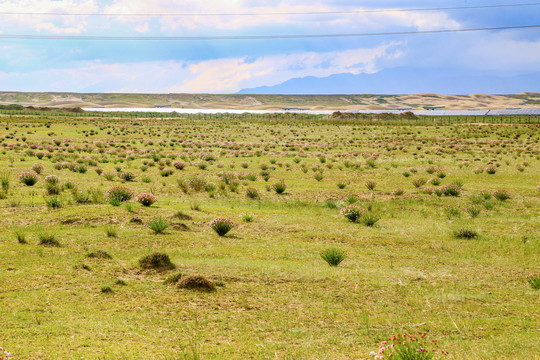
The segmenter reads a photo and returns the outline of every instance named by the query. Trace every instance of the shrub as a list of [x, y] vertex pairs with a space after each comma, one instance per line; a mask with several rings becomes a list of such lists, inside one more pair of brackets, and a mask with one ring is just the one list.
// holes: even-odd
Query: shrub
[[405, 192], [404, 189], [400, 188], [395, 188], [397, 189], [394, 189], [391, 193], [392, 196], [402, 196], [404, 193]]
[[336, 248], [329, 248], [320, 253], [321, 258], [327, 262], [330, 266], [337, 266], [345, 259], [346, 255], [344, 251], [340, 249]]
[[175, 171], [171, 168], [165, 168], [160, 171], [160, 175], [163, 177], [167, 177], [173, 174], [174, 172]]
[[410, 333], [398, 334], [394, 336], [386, 341], [381, 342], [378, 351], [374, 351], [369, 354], [377, 360], [389, 359], [396, 360], [429, 360], [434, 359], [434, 356], [444, 355], [448, 355], [448, 352], [439, 348], [437, 339], [429, 340], [427, 337], [425, 332], [418, 331], [415, 333]]
[[158, 234], [162, 233], [169, 227], [169, 223], [165, 219], [161, 217], [158, 217], [153, 219], [149, 222], [147, 226], [156, 234]]
[[360, 221], [363, 225], [371, 227], [375, 225], [375, 224], [380, 218], [375, 214], [369, 213], [365, 213], [360, 217]]
[[219, 236], [223, 236], [227, 234], [234, 226], [234, 224], [230, 219], [222, 218], [217, 218], [211, 221], [209, 225]]
[[349, 205], [341, 209], [340, 214], [352, 222], [356, 222], [361, 216], [367, 212], [367, 210], [357, 205]]
[[45, 177], [44, 180], [47, 185], [56, 185], [58, 184], [60, 180], [58, 176], [54, 175], [49, 175]]
[[116, 174], [112, 172], [107, 172], [103, 173], [103, 176], [106, 180], [111, 181], [115, 178]]
[[158, 200], [157, 199], [153, 194], [149, 193], [140, 193], [136, 198], [136, 200], [144, 206], [150, 206], [156, 202]]
[[495, 174], [497, 172], [497, 168], [494, 166], [489, 166], [484, 169], [484, 171], [488, 174]]
[[285, 183], [281, 182], [277, 182], [279, 183], [275, 183], [270, 187], [278, 194], [280, 194], [284, 193], [287, 187]]
[[111, 201], [118, 202], [122, 202], [129, 201], [134, 196], [134, 192], [130, 189], [125, 187], [119, 186], [115, 186], [106, 192], [106, 198], [109, 203], [111, 203]]
[[34, 164], [31, 168], [31, 170], [38, 174], [41, 174], [44, 169], [44, 166], [41, 164]]
[[120, 178], [125, 181], [130, 181], [134, 180], [135, 176], [133, 173], [129, 172], [123, 172], [119, 175], [119, 179]]
[[249, 188], [247, 189], [246, 190], [246, 197], [250, 199], [259, 199], [260, 197], [260, 196], [257, 190], [253, 188]]
[[175, 168], [179, 170], [180, 170], [184, 169], [185, 165], [185, 163], [181, 161], [176, 161], [172, 163]]
[[422, 178], [417, 179], [413, 180], [413, 182], [412, 182], [415, 187], [415, 188], [419, 188], [424, 185], [426, 184], [426, 180]]
[[157, 252], [144, 256], [139, 259], [139, 266], [144, 270], [154, 269], [155, 270], [170, 270], [176, 267], [171, 261], [168, 255], [163, 253], [158, 253]]
[[318, 173], [314, 175], [314, 179], [320, 182], [323, 178], [323, 175], [319, 173]]
[[459, 228], [453, 231], [453, 233], [455, 238], [464, 239], [473, 239], [478, 237], [479, 235], [477, 231], [469, 228]]
[[492, 196], [496, 199], [500, 201], [505, 201], [509, 199], [511, 197], [509, 192], [505, 190], [495, 190], [494, 192], [493, 190]]
[[429, 179], [428, 182], [432, 185], [437, 186], [441, 184], [441, 182], [442, 182], [440, 178], [436, 177]]
[[461, 189], [458, 185], [454, 184], [451, 184], [440, 187], [440, 189], [445, 196], [452, 196], [456, 197], [460, 195], [461, 193]]
[[211, 292], [216, 290], [215, 285], [213, 282], [204, 276], [200, 275], [192, 275], [181, 278], [181, 279], [176, 286], [180, 289], [196, 290], [197, 291]]
[[207, 182], [204, 178], [200, 177], [196, 177], [192, 179], [191, 179], [189, 183], [189, 187], [195, 191], [200, 192], [198, 191], [203, 191], [207, 183]]
[[32, 186], [36, 184], [39, 178], [38, 174], [34, 172], [23, 172], [17, 175], [20, 182], [28, 186]]

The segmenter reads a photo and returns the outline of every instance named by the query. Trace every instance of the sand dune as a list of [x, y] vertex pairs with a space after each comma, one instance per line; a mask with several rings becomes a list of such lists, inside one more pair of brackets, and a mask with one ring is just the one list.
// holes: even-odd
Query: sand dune
[[395, 95], [377, 95], [373, 94], [357, 95], [250, 95], [228, 94], [96, 94], [0, 92], [0, 104], [19, 104], [24, 106], [65, 108], [70, 107], [146, 107], [151, 108], [157, 105], [167, 104], [174, 108], [207, 108], [254, 109], [267, 110], [280, 109], [284, 107], [294, 107], [323, 110], [353, 110], [407, 108], [420, 109], [424, 106], [444, 106], [448, 109], [498, 109], [511, 107], [532, 108], [540, 108], [540, 93], [533, 93], [527, 92], [511, 95], [474, 94], [466, 95], [445, 95], [430, 93], [426, 93]]

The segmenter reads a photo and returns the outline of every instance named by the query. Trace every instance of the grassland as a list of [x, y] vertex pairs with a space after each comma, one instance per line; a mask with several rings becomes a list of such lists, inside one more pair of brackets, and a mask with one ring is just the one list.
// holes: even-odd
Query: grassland
[[[538, 124], [513, 123], [509, 117], [504, 124], [380, 122], [350, 119], [222, 118], [128, 119], [43, 115], [0, 115], [1, 133], [0, 249], [0, 346], [13, 353], [13, 359], [372, 359], [370, 352], [396, 332], [425, 331], [450, 353], [444, 359], [540, 359], [538, 344], [540, 321], [538, 309], [540, 291], [533, 288], [526, 280], [539, 276], [540, 134]], [[106, 192], [115, 186], [129, 187], [135, 194], [152, 193], [158, 202], [146, 208], [133, 199], [115, 207], [106, 201]], [[179, 273], [184, 277], [199, 274], [216, 284], [216, 291], [194, 291], [163, 283], [168, 276]], [[167, 253], [176, 270], [142, 270], [138, 260], [154, 252]], [[340, 209], [353, 203], [380, 219], [372, 227], [341, 217]], [[216, 217], [230, 218], [236, 225], [226, 236], [220, 237], [207, 225]], [[330, 247], [345, 251], [347, 257], [339, 266], [330, 267], [319, 254]], [[36, 185], [26, 186], [17, 176], [32, 169], [42, 172]], [[160, 216], [171, 225], [161, 234], [155, 234], [147, 225]], [[459, 190], [459, 196], [436, 195], [454, 183]], [[492, 196], [494, 190], [507, 190], [511, 198], [501, 201]], [[271, 186], [280, 181], [287, 185], [285, 193], [277, 194]], [[469, 230], [478, 237], [457, 238], [454, 231]], [[47, 187], [45, 177], [58, 175], [59, 185]], [[41, 245], [42, 239], [53, 237], [60, 246]], [[258, 200], [245, 196], [248, 188], [256, 189]], [[253, 221], [244, 221], [246, 213], [255, 215]]]

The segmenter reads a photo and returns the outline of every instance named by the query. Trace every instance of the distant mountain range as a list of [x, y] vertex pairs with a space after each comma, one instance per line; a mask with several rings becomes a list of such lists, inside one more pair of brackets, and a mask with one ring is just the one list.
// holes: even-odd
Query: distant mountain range
[[300, 78], [294, 78], [274, 86], [264, 86], [240, 90], [238, 94], [401, 94], [424, 93], [455, 94], [475, 94], [479, 93], [494, 94], [508, 94], [526, 92], [540, 92], [540, 73], [514, 75], [514, 74], [490, 72], [485, 71], [473, 72], [457, 71], [453, 69], [443, 69], [431, 70], [412, 68], [395, 68], [383, 70], [372, 74], [359, 74], [343, 73], [320, 78], [311, 76]]

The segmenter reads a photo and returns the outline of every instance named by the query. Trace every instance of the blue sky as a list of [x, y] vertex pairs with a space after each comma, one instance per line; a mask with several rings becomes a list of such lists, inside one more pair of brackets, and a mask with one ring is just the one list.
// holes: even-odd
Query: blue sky
[[[161, 41], [14, 40], [0, 38], [0, 91], [142, 92], [155, 93], [235, 93], [243, 89], [277, 85], [292, 79], [311, 77], [323, 78], [338, 74], [372, 74], [396, 68], [430, 72], [439, 70], [447, 75], [480, 73], [485, 77], [503, 76], [520, 79], [540, 72], [540, 28], [523, 30], [343, 38], [247, 40]], [[347, 14], [255, 16], [66, 16], [0, 15], [0, 34], [140, 36], [200, 36], [354, 33], [437, 30], [540, 24], [540, 5], [526, 7], [400, 12], [375, 12]], [[19, 12], [75, 14], [267, 13], [342, 11], [390, 8], [424, 8], [508, 4], [517, 2], [480, 0], [370, 1], [256, 0], [252, 1], [232, 0], [128, 0], [106, 1], [48, 0], [0, 0], [0, 13]], [[324, 87], [319, 88], [311, 82], [305, 93], [324, 93]], [[455, 84], [449, 84], [447, 93], [460, 93]], [[540, 91], [536, 89], [524, 84], [523, 91]]]

